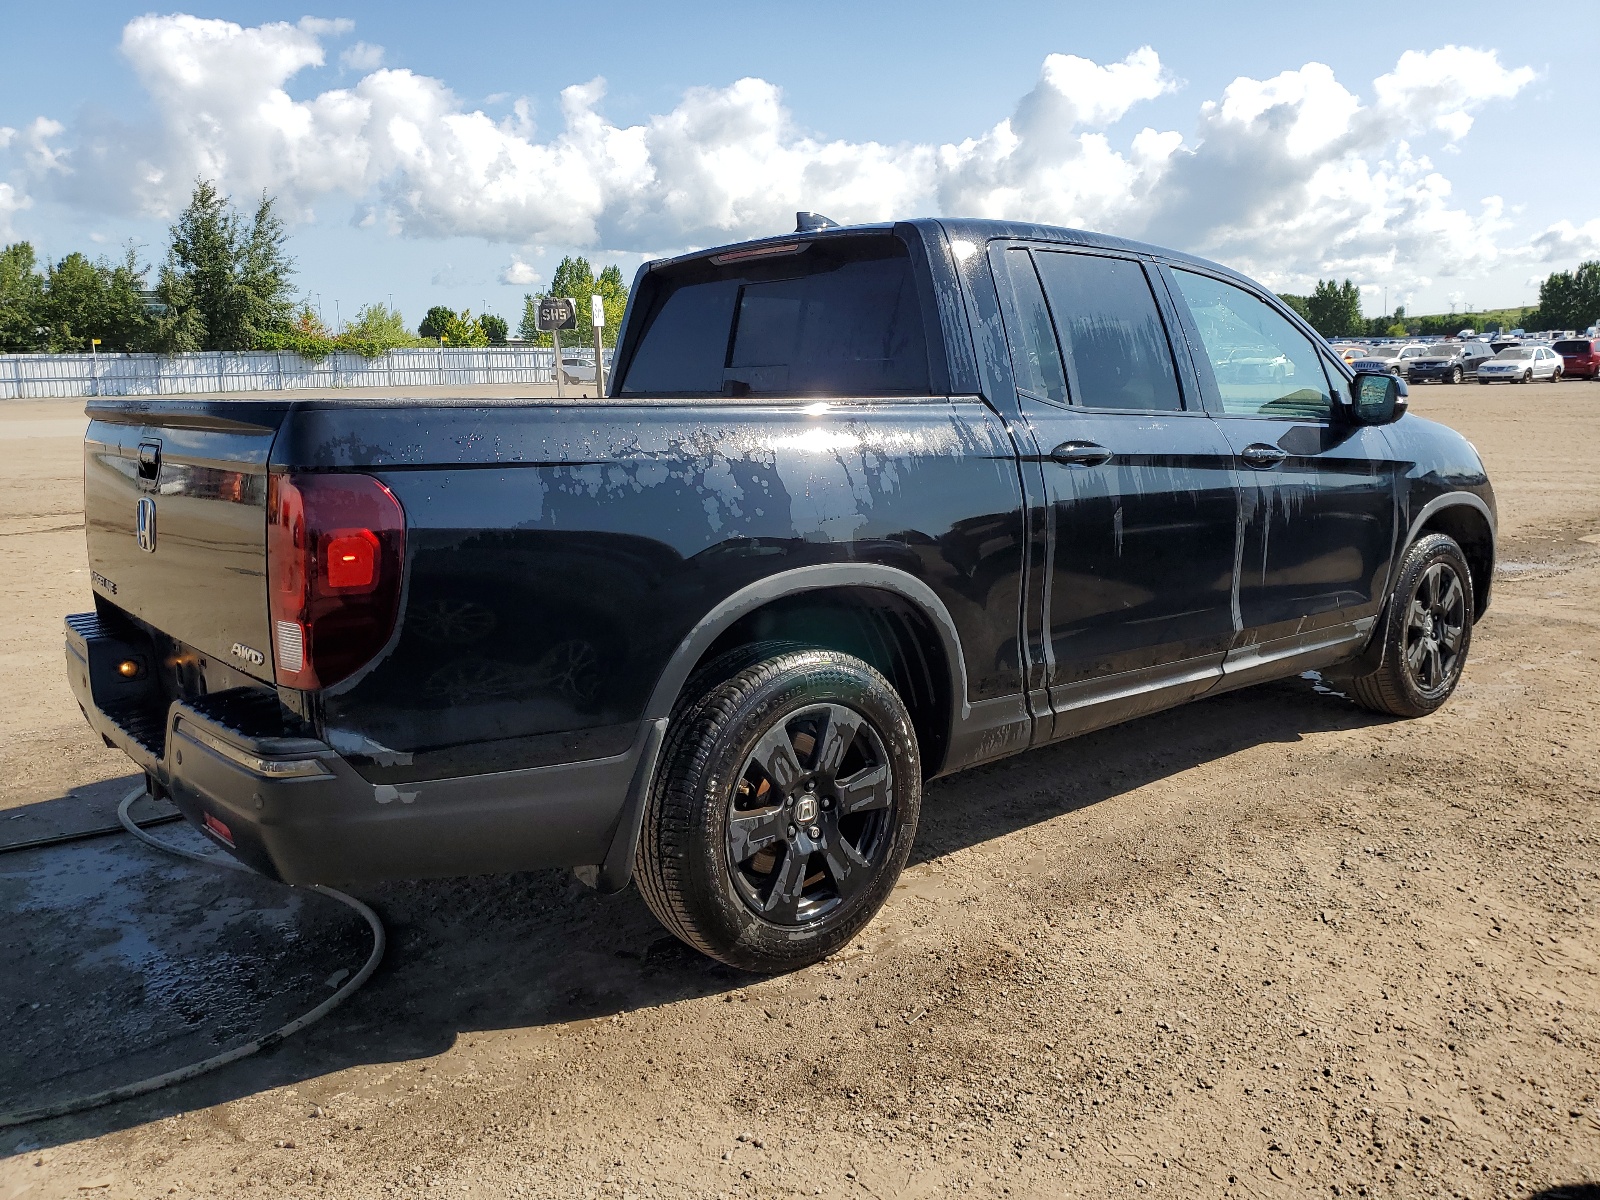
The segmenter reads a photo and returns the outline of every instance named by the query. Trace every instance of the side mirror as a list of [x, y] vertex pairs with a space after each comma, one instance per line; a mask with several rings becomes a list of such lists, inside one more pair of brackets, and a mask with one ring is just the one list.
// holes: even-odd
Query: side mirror
[[1350, 391], [1354, 418], [1357, 423], [1369, 425], [1382, 425], [1394, 422], [1406, 411], [1408, 390], [1406, 382], [1388, 373], [1363, 373], [1357, 374], [1350, 384]]

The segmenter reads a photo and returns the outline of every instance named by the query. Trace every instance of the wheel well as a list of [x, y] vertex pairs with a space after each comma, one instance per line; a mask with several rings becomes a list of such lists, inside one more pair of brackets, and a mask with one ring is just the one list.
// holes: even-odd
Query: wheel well
[[906, 704], [919, 742], [924, 776], [932, 776], [941, 766], [947, 749], [952, 708], [951, 667], [942, 641], [929, 617], [915, 604], [891, 592], [869, 587], [840, 587], [805, 592], [775, 600], [739, 618], [703, 653], [695, 669], [740, 646], [768, 640], [788, 641], [848, 653], [867, 662], [887, 678]]
[[1475, 508], [1465, 504], [1455, 504], [1442, 508], [1427, 519], [1419, 533], [1441, 533], [1450, 536], [1460, 545], [1467, 560], [1472, 577], [1475, 603], [1474, 621], [1482, 616], [1488, 605], [1494, 567], [1494, 539], [1487, 519]]

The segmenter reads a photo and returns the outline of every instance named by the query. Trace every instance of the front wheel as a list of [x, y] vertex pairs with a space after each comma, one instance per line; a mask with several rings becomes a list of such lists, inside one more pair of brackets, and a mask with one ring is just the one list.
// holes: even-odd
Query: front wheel
[[683, 705], [674, 718], [645, 815], [636, 861], [636, 878], [648, 907], [673, 934], [695, 949], [740, 969], [774, 974], [810, 965], [843, 947], [870, 921], [891, 892], [911, 849], [920, 812], [921, 772], [917, 740], [905, 705], [887, 680], [864, 661], [832, 650], [788, 650], [742, 669]]
[[1452, 368], [1449, 378], [1451, 384], [1458, 385], [1462, 383], [1464, 378], [1464, 374], [1460, 365]]
[[1471, 639], [1474, 604], [1471, 572], [1459, 544], [1445, 534], [1429, 534], [1414, 543], [1403, 560], [1380, 635], [1385, 639], [1382, 665], [1373, 673], [1351, 679], [1351, 694], [1358, 704], [1371, 710], [1401, 717], [1425, 717], [1440, 708], [1454, 691], [1464, 668]]
[[1531, 368], [1526, 370], [1519, 381], [1524, 384], [1530, 384], [1533, 380], [1533, 372]]

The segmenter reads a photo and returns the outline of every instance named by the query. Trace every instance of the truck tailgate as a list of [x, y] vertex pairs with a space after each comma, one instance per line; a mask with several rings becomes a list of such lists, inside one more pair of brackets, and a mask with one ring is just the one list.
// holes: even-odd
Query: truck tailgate
[[266, 565], [267, 468], [271, 446], [289, 405], [282, 402], [92, 401], [86, 408], [91, 421], [85, 439], [85, 523], [92, 584], [97, 594], [178, 641], [265, 681], [272, 681]]

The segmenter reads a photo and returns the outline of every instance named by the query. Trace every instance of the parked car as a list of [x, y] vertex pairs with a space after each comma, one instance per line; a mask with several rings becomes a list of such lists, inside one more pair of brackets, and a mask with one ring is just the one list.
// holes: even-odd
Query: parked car
[[1458, 384], [1467, 378], [1475, 377], [1479, 364], [1492, 359], [1494, 352], [1488, 343], [1477, 341], [1435, 343], [1425, 348], [1425, 353], [1411, 360], [1408, 369], [1408, 379], [1414, 382], [1430, 380]]
[[1413, 343], [1373, 347], [1368, 354], [1355, 360], [1351, 365], [1358, 372], [1386, 372], [1402, 379], [1408, 379], [1412, 363], [1427, 354], [1427, 346]]
[[592, 363], [582, 358], [576, 357], [570, 357], [564, 354], [561, 361], [562, 367], [562, 375], [567, 382], [580, 384], [585, 383], [594, 383], [596, 378], [596, 370]]
[[1544, 378], [1554, 383], [1560, 379], [1562, 372], [1562, 358], [1548, 347], [1540, 345], [1520, 345], [1503, 349], [1492, 359], [1479, 366], [1477, 375], [1480, 384], [1487, 384], [1494, 381], [1528, 383]]
[[1588, 337], [1557, 341], [1551, 349], [1561, 357], [1563, 377], [1600, 379], [1600, 339]]
[[1271, 291], [1219, 264], [1114, 237], [993, 221], [924, 220], [796, 233], [649, 263], [636, 276], [606, 397], [588, 401], [306, 397], [249, 400], [97, 399], [87, 403], [85, 518], [92, 610], [66, 618], [67, 675], [89, 722], [210, 840], [265, 874], [302, 883], [568, 867], [606, 892], [636, 881], [654, 914], [685, 943], [740, 968], [776, 972], [816, 961], [846, 944], [885, 902], [913, 845], [925, 781], [1207, 695], [1317, 669], [1367, 709], [1414, 718], [1439, 709], [1459, 681], [1495, 569], [1495, 497], [1475, 449], [1458, 433], [1406, 412], [1404, 385], [1386, 373], [1354, 373]]

